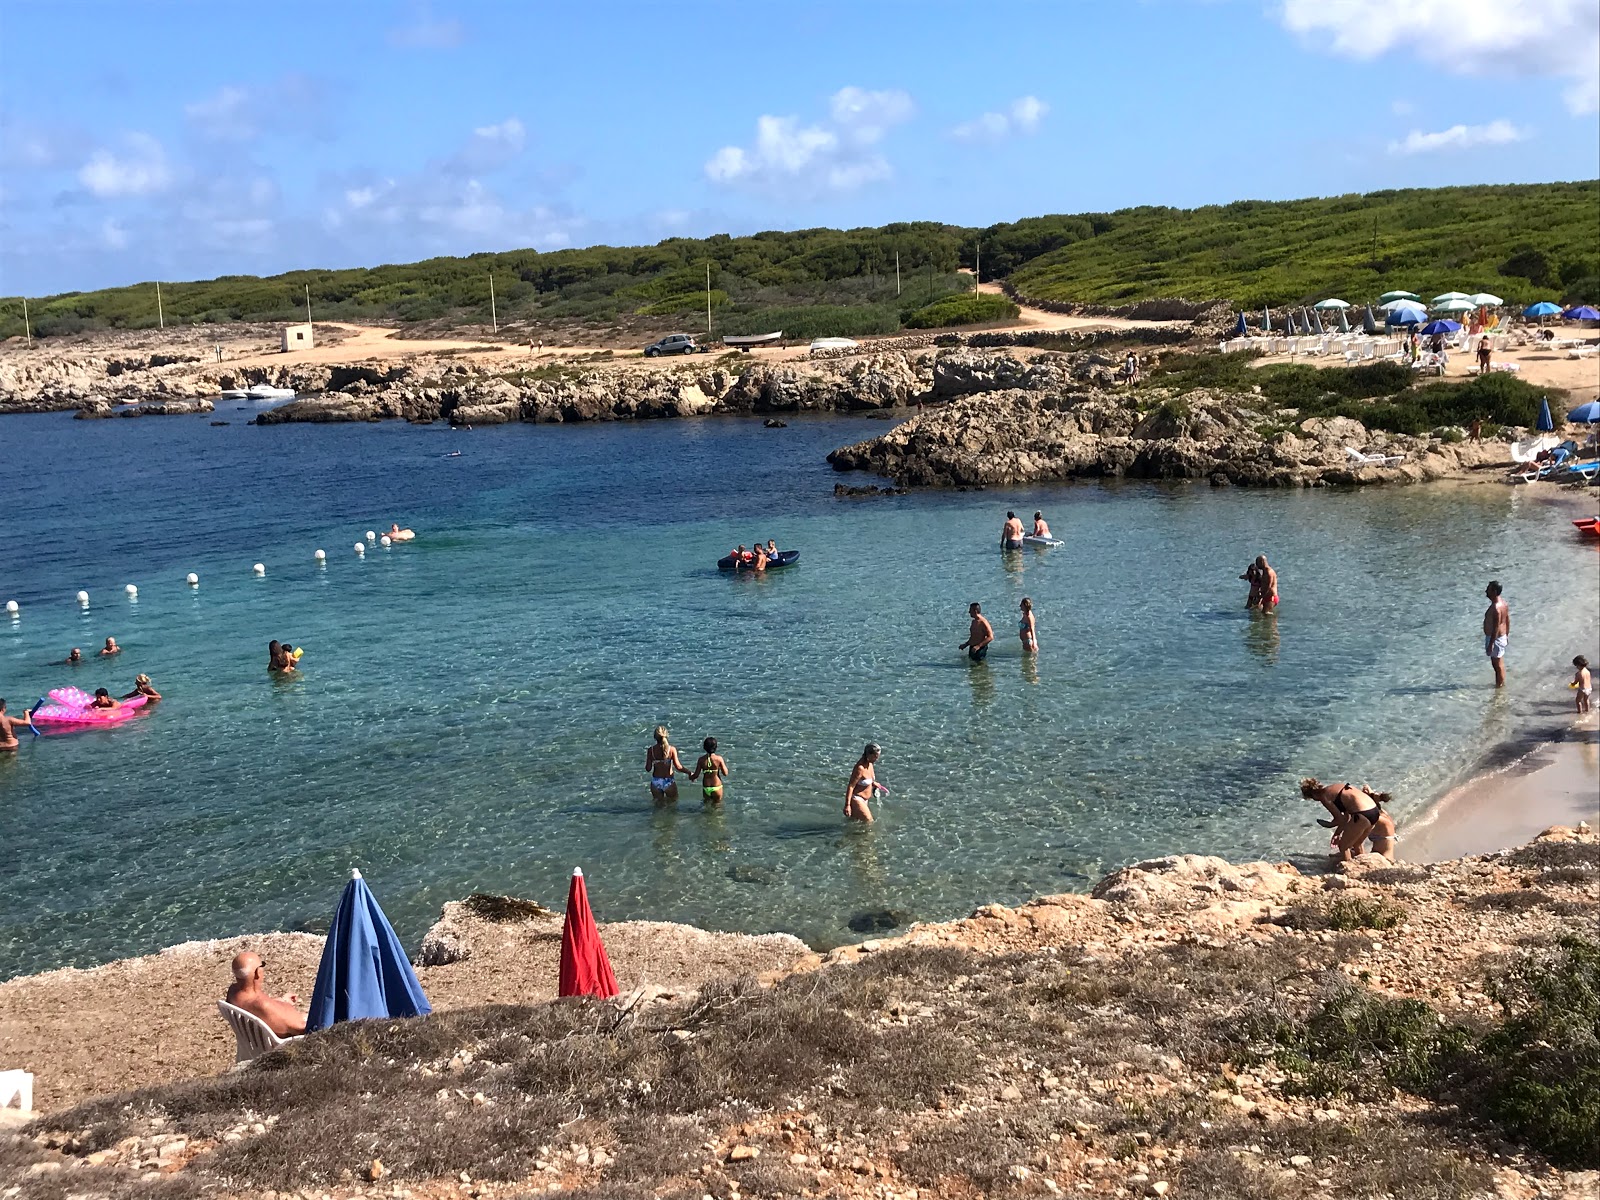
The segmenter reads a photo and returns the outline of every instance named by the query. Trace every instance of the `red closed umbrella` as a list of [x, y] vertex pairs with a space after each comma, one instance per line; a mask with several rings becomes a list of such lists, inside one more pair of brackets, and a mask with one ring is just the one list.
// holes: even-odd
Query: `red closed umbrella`
[[582, 869], [575, 867], [571, 881], [563, 931], [559, 978], [559, 995], [563, 997], [589, 995], [607, 998], [618, 995], [620, 990], [604, 949], [588, 901]]

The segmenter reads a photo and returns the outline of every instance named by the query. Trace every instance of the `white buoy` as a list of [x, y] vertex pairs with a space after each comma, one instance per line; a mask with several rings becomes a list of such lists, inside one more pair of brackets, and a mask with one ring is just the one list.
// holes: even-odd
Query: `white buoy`
[[380, 538], [380, 544], [384, 547], [388, 547], [392, 545], [391, 538], [387, 535], [385, 535]]
[[192, 572], [186, 575], [186, 583], [191, 587], [199, 585], [199, 576], [195, 573]]
[[265, 568], [263, 563], [255, 563], [252, 568], [254, 574], [260, 576], [265, 574]]
[[365, 535], [367, 541], [372, 542], [376, 540], [377, 536], [374, 531], [368, 530]]
[[76, 593], [76, 598], [79, 604], [87, 606], [90, 600], [89, 593], [85, 590], [81, 590]]
[[6, 612], [15, 616], [20, 610], [19, 602], [11, 600], [6, 603]]
[[365, 544], [361, 542], [354, 543], [354, 550], [357, 555], [364, 555], [365, 549]]
[[314, 558], [319, 562], [326, 560], [326, 554], [324, 550], [319, 548], [314, 553]]
[[138, 589], [136, 585], [129, 583], [125, 588], [126, 594], [131, 598], [136, 598], [138, 594]]

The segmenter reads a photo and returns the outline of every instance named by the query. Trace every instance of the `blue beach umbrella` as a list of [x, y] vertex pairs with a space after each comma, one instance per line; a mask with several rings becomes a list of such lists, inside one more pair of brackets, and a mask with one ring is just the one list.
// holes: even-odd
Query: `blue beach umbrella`
[[1600, 423], [1600, 401], [1590, 401], [1568, 412], [1567, 421], [1577, 423]]
[[1541, 432], [1553, 432], [1555, 427], [1546, 397], [1541, 400], [1541, 405], [1535, 428]]
[[1561, 310], [1558, 305], [1550, 302], [1538, 302], [1525, 309], [1523, 315], [1535, 317], [1541, 317], [1559, 314]]
[[1235, 336], [1244, 336], [1249, 330], [1244, 312], [1239, 312], [1234, 329]]
[[1452, 333], [1460, 330], [1461, 326], [1456, 322], [1445, 319], [1441, 319], [1430, 322], [1422, 327], [1418, 332], [1423, 335], [1430, 335]]
[[1591, 306], [1584, 305], [1567, 310], [1563, 314], [1567, 319], [1580, 320], [1600, 320], [1600, 312]]
[[346, 1020], [418, 1016], [432, 1011], [396, 934], [358, 871], [352, 870], [352, 877], [341, 895], [325, 945], [307, 1015], [307, 1030], [318, 1030]]
[[1386, 323], [1392, 325], [1420, 325], [1426, 323], [1427, 315], [1423, 310], [1408, 307], [1391, 309], [1386, 319]]

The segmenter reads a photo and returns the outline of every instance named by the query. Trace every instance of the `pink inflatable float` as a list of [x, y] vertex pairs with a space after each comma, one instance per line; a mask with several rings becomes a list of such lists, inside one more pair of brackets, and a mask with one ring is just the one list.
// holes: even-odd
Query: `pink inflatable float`
[[117, 708], [94, 708], [93, 696], [74, 686], [52, 690], [31, 712], [32, 725], [54, 727], [59, 731], [71, 728], [82, 728], [115, 724], [130, 718], [145, 705], [147, 698], [141, 695], [120, 702]]

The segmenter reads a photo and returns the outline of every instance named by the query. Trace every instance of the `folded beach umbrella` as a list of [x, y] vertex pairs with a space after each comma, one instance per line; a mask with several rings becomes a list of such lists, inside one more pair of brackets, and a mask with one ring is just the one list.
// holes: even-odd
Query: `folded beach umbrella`
[[1600, 401], [1590, 401], [1572, 410], [1567, 413], [1567, 421], [1577, 423], [1600, 423]]
[[341, 896], [325, 944], [307, 1015], [307, 1030], [318, 1030], [346, 1020], [418, 1016], [432, 1011], [396, 934], [358, 871], [352, 869], [352, 877]]
[[1348, 303], [1336, 298], [1330, 298], [1322, 301], [1313, 306], [1316, 310], [1340, 310], [1352, 307]]
[[1561, 312], [1559, 306], [1550, 302], [1538, 302], [1526, 308], [1522, 315], [1536, 317], [1555, 315]]
[[1244, 312], [1239, 312], [1234, 329], [1235, 336], [1244, 336], [1248, 331], [1248, 326]]
[[1313, 311], [1312, 316], [1315, 328], [1317, 334], [1322, 335], [1326, 332], [1322, 322], [1321, 313]]
[[1263, 333], [1271, 332], [1272, 328], [1270, 317], [1270, 309], [1264, 306], [1263, 311], [1263, 318], [1262, 329]]
[[1379, 298], [1380, 306], [1396, 300], [1407, 300], [1415, 302], [1420, 301], [1420, 297], [1416, 294], [1405, 291], [1392, 291], [1382, 294]]
[[1350, 333], [1350, 327], [1345, 310], [1341, 308], [1338, 312], [1340, 328], [1340, 333]]
[[1502, 298], [1486, 292], [1473, 294], [1469, 298], [1475, 306], [1484, 307], [1497, 307], [1504, 303]]
[[1541, 399], [1541, 405], [1536, 424], [1536, 429], [1541, 432], [1554, 432], [1554, 424], [1550, 410], [1547, 397]]
[[1373, 311], [1370, 305], [1364, 309], [1363, 326], [1363, 332], [1368, 335], [1375, 335], [1379, 332]]
[[1564, 318], [1575, 320], [1600, 320], [1600, 312], [1591, 306], [1585, 305], [1566, 310], [1563, 314]]
[[1430, 335], [1452, 333], [1460, 330], [1462, 325], [1453, 321], [1442, 319], [1432, 321], [1422, 327], [1418, 332], [1422, 335]]
[[581, 868], [575, 868], [571, 880], [562, 938], [558, 994], [562, 997], [589, 995], [607, 998], [617, 995], [619, 988], [597, 930], [587, 897], [585, 883]]

